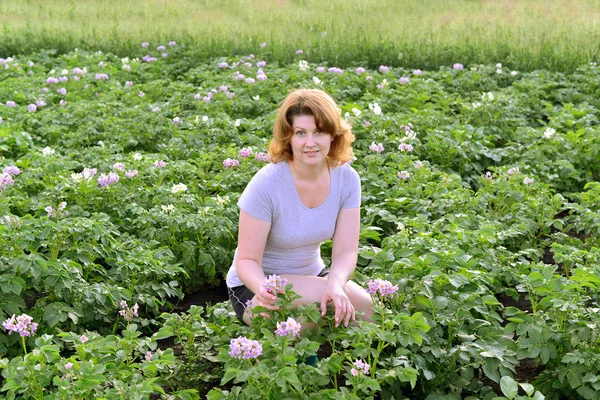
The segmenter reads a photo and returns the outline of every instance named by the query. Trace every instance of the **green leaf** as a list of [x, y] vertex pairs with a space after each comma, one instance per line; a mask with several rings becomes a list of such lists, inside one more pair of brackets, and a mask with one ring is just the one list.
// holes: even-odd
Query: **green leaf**
[[207, 400], [217, 400], [226, 399], [227, 397], [225, 393], [219, 388], [212, 388], [207, 395]]
[[276, 376], [279, 378], [281, 378], [292, 385], [296, 390], [300, 391], [302, 390], [302, 386], [297, 375], [291, 367], [286, 367], [279, 369]]
[[545, 400], [545, 396], [540, 392], [539, 391], [535, 392], [535, 393], [533, 397], [534, 400]]
[[156, 340], [159, 340], [168, 338], [173, 336], [174, 334], [173, 327], [169, 326], [162, 326], [156, 334]]
[[228, 382], [235, 378], [239, 371], [238, 369], [233, 368], [229, 368], [225, 373], [222, 379], [221, 380], [221, 385], [223, 385]]
[[534, 386], [528, 383], [519, 383], [519, 384], [523, 389], [526, 393], [527, 395], [531, 397], [533, 394], [535, 390]]
[[511, 377], [507, 376], [503, 376], [500, 380], [500, 386], [503, 394], [510, 400], [514, 399], [517, 396], [518, 392], [518, 386], [517, 384]]
[[241, 382], [245, 382], [249, 377], [252, 374], [253, 370], [251, 369], [242, 369], [244, 370], [239, 370], [235, 378], [235, 383]]

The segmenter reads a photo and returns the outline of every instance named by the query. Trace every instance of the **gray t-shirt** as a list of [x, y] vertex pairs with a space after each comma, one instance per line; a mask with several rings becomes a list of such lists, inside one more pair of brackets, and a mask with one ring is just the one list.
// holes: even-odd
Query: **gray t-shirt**
[[[339, 210], [347, 208], [359, 208], [361, 199], [361, 189], [359, 176], [349, 163], [330, 169], [330, 191], [324, 203], [315, 208], [308, 208], [301, 201], [296, 189], [289, 165], [285, 160], [275, 164], [271, 163], [262, 168], [251, 180], [237, 202], [241, 210], [258, 219], [272, 223], [262, 258], [262, 268], [265, 275], [275, 274], [318, 275], [325, 266], [320, 254], [320, 246], [322, 242], [333, 237]], [[227, 274], [226, 283], [229, 288], [243, 285], [236, 272], [237, 248], [233, 262]]]

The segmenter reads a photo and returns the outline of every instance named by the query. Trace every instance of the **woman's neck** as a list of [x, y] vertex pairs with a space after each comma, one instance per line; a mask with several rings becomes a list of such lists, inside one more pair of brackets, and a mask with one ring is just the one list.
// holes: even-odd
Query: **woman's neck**
[[304, 168], [299, 168], [299, 166], [292, 161], [294, 160], [287, 160], [288, 164], [293, 175], [298, 179], [305, 182], [317, 182], [322, 175], [324, 171], [328, 170], [327, 162], [325, 162], [321, 165], [316, 165], [313, 167], [308, 166], [304, 166]]

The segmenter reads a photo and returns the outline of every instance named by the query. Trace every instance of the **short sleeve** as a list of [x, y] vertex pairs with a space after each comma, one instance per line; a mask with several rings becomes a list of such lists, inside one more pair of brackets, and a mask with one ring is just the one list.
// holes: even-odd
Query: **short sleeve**
[[342, 171], [342, 198], [341, 209], [350, 208], [359, 208], [361, 203], [361, 184], [359, 175], [351, 166], [347, 164], [341, 167], [345, 170]]
[[253, 177], [244, 190], [237, 203], [241, 210], [255, 218], [271, 223], [273, 215], [273, 201], [270, 195], [268, 180], [269, 176], [261, 170]]

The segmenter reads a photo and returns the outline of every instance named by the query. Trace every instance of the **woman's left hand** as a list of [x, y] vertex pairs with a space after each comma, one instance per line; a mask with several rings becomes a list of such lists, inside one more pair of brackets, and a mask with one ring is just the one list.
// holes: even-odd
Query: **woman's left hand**
[[322, 316], [326, 315], [328, 302], [333, 302], [335, 309], [335, 327], [339, 326], [339, 323], [344, 320], [344, 326], [347, 327], [350, 320], [355, 321], [355, 309], [350, 300], [345, 285], [341, 285], [333, 282], [327, 282], [327, 283], [321, 297], [321, 308]]

